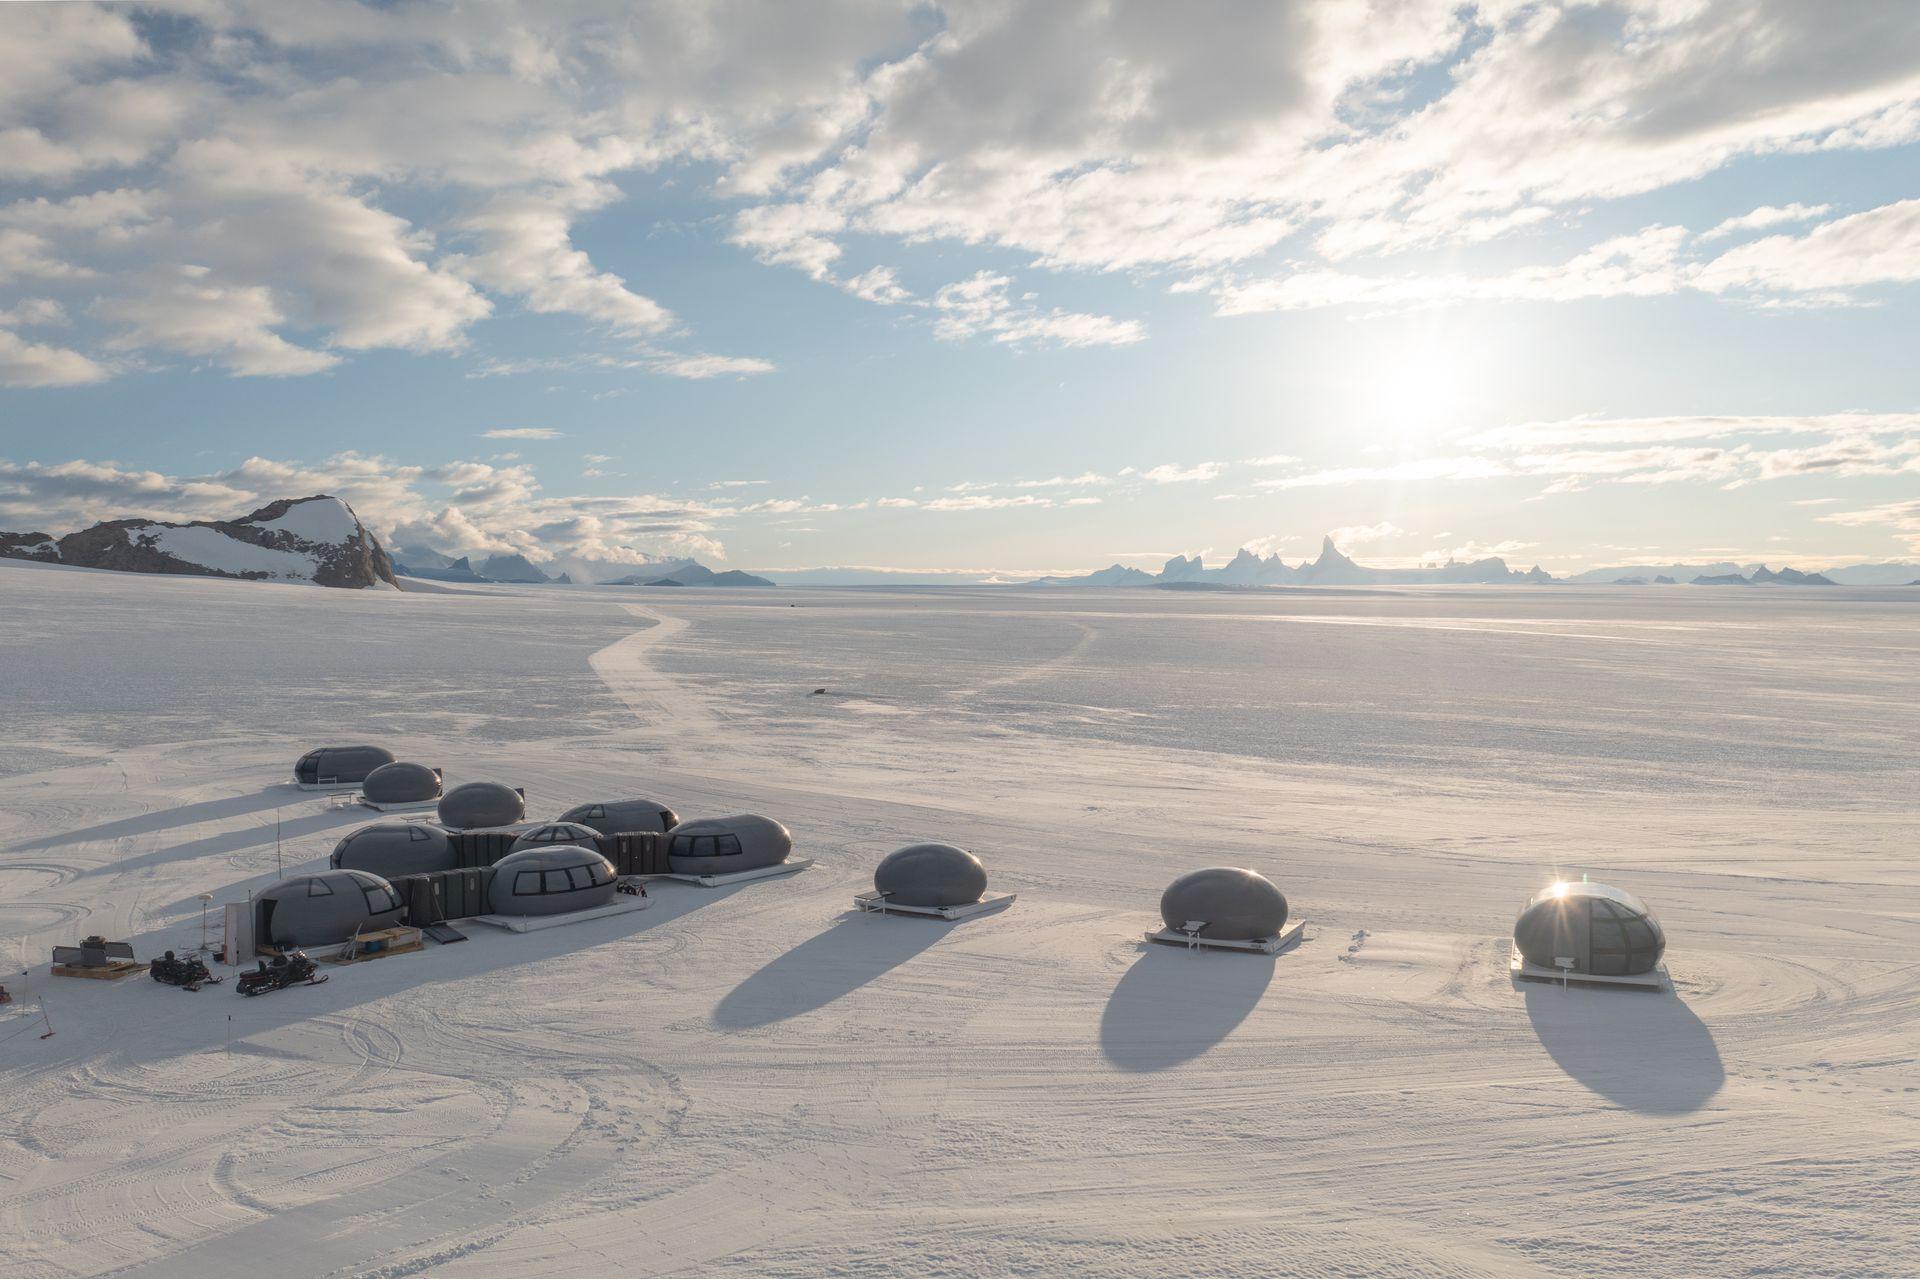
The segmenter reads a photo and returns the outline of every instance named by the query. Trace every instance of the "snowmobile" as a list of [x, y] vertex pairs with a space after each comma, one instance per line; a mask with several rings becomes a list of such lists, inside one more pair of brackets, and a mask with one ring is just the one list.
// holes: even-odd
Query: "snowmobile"
[[293, 949], [273, 958], [271, 962], [260, 960], [257, 969], [243, 974], [239, 977], [236, 988], [239, 994], [251, 996], [282, 989], [298, 983], [319, 984], [328, 981], [328, 975], [318, 973], [316, 964], [300, 950]]
[[189, 991], [198, 991], [204, 984], [217, 984], [223, 979], [213, 974], [198, 956], [176, 957], [175, 952], [168, 950], [163, 957], [150, 960], [150, 975], [158, 982], [183, 988]]

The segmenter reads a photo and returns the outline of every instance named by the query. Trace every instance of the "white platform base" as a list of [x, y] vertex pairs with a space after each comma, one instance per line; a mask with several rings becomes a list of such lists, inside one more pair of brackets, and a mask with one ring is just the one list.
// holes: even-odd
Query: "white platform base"
[[772, 866], [751, 870], [722, 874], [702, 875], [675, 873], [663, 873], [645, 876], [649, 880], [663, 879], [696, 884], [705, 887], [716, 887], [785, 875], [803, 870], [814, 864], [813, 859], [797, 859]]
[[1168, 928], [1147, 931], [1145, 936], [1146, 941], [1196, 948], [1226, 949], [1276, 955], [1294, 946], [1302, 937], [1305, 920], [1290, 922], [1277, 934], [1268, 938], [1248, 940], [1213, 939]]
[[438, 798], [428, 800], [397, 803], [380, 803], [368, 800], [363, 797], [357, 797], [356, 802], [360, 805], [381, 812], [412, 812], [437, 810], [439, 802]]
[[1006, 908], [1016, 899], [1015, 893], [983, 897], [976, 902], [944, 907], [927, 907], [888, 902], [882, 893], [870, 892], [856, 895], [853, 902], [861, 912], [920, 916], [952, 920], [960, 919]]
[[1562, 983], [1577, 985], [1612, 986], [1659, 990], [1666, 989], [1670, 982], [1664, 965], [1657, 966], [1651, 973], [1633, 975], [1605, 975], [1574, 973], [1563, 973], [1560, 969], [1544, 968], [1527, 962], [1518, 951], [1511, 952], [1509, 971], [1514, 977], [1521, 980]]
[[310, 792], [333, 793], [358, 791], [362, 784], [358, 782], [314, 783], [297, 782], [293, 783], [299, 790]]
[[538, 931], [647, 909], [652, 904], [648, 898], [619, 894], [617, 900], [602, 906], [557, 915], [529, 916], [486, 915], [472, 917], [471, 921], [518, 933]]

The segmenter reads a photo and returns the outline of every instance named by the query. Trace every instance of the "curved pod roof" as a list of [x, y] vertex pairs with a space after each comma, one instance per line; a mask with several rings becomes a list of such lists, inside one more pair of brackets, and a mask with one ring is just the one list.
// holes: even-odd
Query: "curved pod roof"
[[667, 806], [651, 799], [630, 799], [614, 801], [598, 801], [577, 805], [563, 813], [558, 820], [586, 825], [603, 835], [666, 832], [678, 824], [678, 816]]
[[355, 934], [401, 923], [404, 913], [400, 899], [385, 878], [363, 871], [341, 868], [288, 879], [270, 886], [255, 897], [256, 937], [278, 947], [328, 945], [346, 941]]
[[569, 821], [559, 821], [535, 826], [520, 833], [512, 843], [508, 853], [521, 851], [526, 848], [550, 845], [576, 845], [589, 848], [596, 848], [600, 833], [591, 828]]
[[392, 762], [380, 766], [368, 774], [362, 782], [362, 796], [368, 801], [381, 804], [421, 803], [441, 797], [443, 780], [438, 770], [412, 762]]
[[337, 843], [330, 857], [330, 866], [336, 869], [361, 870], [390, 879], [405, 875], [433, 873], [454, 868], [458, 862], [451, 834], [442, 827], [426, 823], [387, 822], [368, 825], [351, 832]]
[[1286, 897], [1264, 876], [1245, 868], [1217, 867], [1193, 871], [1176, 879], [1164, 892], [1159, 907], [1167, 928], [1183, 930], [1191, 923], [1200, 923], [1199, 936], [1215, 940], [1249, 941], [1276, 936], [1285, 925], [1289, 909]]
[[362, 782], [372, 771], [395, 760], [392, 752], [380, 746], [362, 744], [324, 747], [309, 751], [297, 761], [294, 771], [295, 781], [305, 785], [355, 784]]
[[977, 902], [986, 890], [988, 879], [983, 863], [969, 851], [950, 844], [933, 842], [908, 845], [887, 855], [877, 866], [874, 877], [875, 890], [893, 904], [932, 908], [959, 906]]
[[582, 846], [549, 844], [515, 851], [495, 864], [488, 902], [494, 914], [521, 916], [562, 914], [603, 905], [612, 902], [616, 879], [613, 866], [597, 851]]
[[1543, 969], [1598, 976], [1628, 976], [1649, 973], [1657, 967], [1663, 955], [1666, 939], [1662, 928], [1644, 902], [1626, 891], [1590, 882], [1563, 882], [1551, 885], [1533, 897], [1516, 918], [1513, 934], [1515, 946], [1528, 963]]
[[779, 822], [757, 815], [739, 815], [702, 819], [676, 824], [669, 837], [668, 860], [674, 874], [719, 875], [766, 868], [785, 862], [793, 849], [790, 832]]
[[525, 799], [520, 791], [495, 782], [469, 782], [456, 787], [442, 796], [438, 808], [438, 814], [441, 824], [455, 830], [464, 830], [508, 826], [520, 822], [525, 816]]

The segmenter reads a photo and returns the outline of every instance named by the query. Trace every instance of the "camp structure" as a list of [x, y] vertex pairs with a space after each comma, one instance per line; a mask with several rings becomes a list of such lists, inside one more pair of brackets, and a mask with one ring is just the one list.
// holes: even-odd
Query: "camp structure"
[[1163, 893], [1159, 907], [1165, 927], [1146, 933], [1147, 940], [1196, 948], [1206, 947], [1279, 954], [1299, 941], [1305, 921], [1288, 922], [1289, 906], [1285, 896], [1264, 876], [1245, 868], [1215, 867], [1191, 872], [1176, 879]]
[[755, 815], [737, 815], [725, 817], [701, 819], [676, 824], [669, 835], [667, 853], [669, 877], [710, 886], [794, 872], [812, 865], [811, 859], [791, 860], [792, 838], [786, 827], [775, 820]]
[[469, 782], [456, 787], [441, 797], [438, 806], [440, 824], [453, 830], [466, 830], [509, 826], [521, 821], [525, 814], [524, 791], [493, 782]]
[[1644, 902], [1624, 890], [1584, 881], [1553, 883], [1528, 901], [1515, 920], [1510, 971], [1515, 978], [1663, 989], [1667, 977], [1661, 965], [1665, 944], [1664, 931]]
[[598, 846], [599, 832], [586, 826], [565, 820], [533, 826], [517, 834], [509, 849], [509, 854], [529, 848], [551, 845], [576, 845], [592, 849]]
[[873, 892], [855, 895], [855, 906], [865, 912], [931, 916], [952, 920], [1007, 906], [1013, 901], [1013, 894], [986, 897], [987, 875], [983, 862], [970, 851], [951, 844], [930, 842], [908, 845], [885, 856], [875, 870]]
[[361, 870], [338, 869], [290, 878], [267, 887], [253, 898], [255, 945], [282, 947], [326, 946], [346, 942], [358, 932], [371, 932], [404, 922], [402, 902], [386, 878]]
[[309, 751], [298, 760], [294, 769], [294, 780], [303, 790], [326, 790], [358, 787], [375, 769], [395, 761], [394, 753], [382, 747], [365, 744], [321, 747]]
[[392, 762], [380, 766], [369, 773], [361, 785], [361, 803], [382, 811], [414, 809], [433, 806], [442, 796], [442, 770], [410, 762]]
[[508, 855], [491, 868], [487, 897], [490, 914], [479, 916], [479, 922], [522, 932], [643, 909], [651, 903], [643, 894], [621, 894], [613, 865], [595, 849], [576, 845], [547, 844], [530, 847]]
[[405, 875], [430, 874], [455, 868], [458, 860], [452, 834], [442, 827], [424, 822], [381, 822], [358, 828], [338, 841], [329, 859], [330, 868], [365, 871], [390, 880]]
[[579, 804], [560, 815], [559, 821], [585, 825], [605, 836], [633, 833], [664, 833], [678, 824], [679, 818], [670, 807], [650, 799], [615, 800]]

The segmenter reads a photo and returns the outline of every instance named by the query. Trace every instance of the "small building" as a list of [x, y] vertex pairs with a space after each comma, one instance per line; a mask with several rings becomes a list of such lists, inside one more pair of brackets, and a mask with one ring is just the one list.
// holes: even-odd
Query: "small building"
[[254, 934], [256, 943], [277, 946], [322, 946], [345, 942], [357, 932], [368, 932], [405, 922], [402, 902], [387, 880], [378, 875], [354, 869], [338, 869], [286, 879], [265, 889], [254, 898]]
[[890, 853], [879, 863], [874, 876], [875, 892], [889, 905], [933, 908], [961, 906], [980, 901], [989, 881], [983, 864], [972, 852], [950, 844], [932, 842], [909, 845]]
[[427, 804], [442, 796], [442, 776], [440, 770], [409, 762], [392, 762], [380, 766], [367, 775], [361, 786], [362, 797], [369, 805]]
[[493, 782], [469, 782], [456, 787], [441, 797], [438, 807], [439, 823], [453, 830], [467, 830], [508, 826], [521, 822], [525, 815], [524, 791]]
[[1605, 977], [1638, 976], [1654, 972], [1664, 954], [1665, 932], [1644, 902], [1630, 893], [1606, 885], [1584, 882], [1556, 882], [1532, 898], [1522, 909], [1513, 927], [1514, 946], [1526, 963], [1544, 971]]
[[531, 847], [512, 853], [494, 865], [488, 903], [493, 914], [505, 916], [534, 916], [562, 914], [606, 905], [613, 901], [616, 885], [615, 870], [605, 857], [590, 847], [551, 844]]
[[1166, 929], [1208, 941], [1253, 941], [1277, 936], [1286, 925], [1289, 908], [1287, 899], [1269, 880], [1255, 871], [1241, 868], [1217, 867], [1193, 871], [1176, 879], [1164, 892], [1159, 906]]
[[391, 880], [401, 876], [433, 873], [452, 869], [459, 863], [451, 833], [439, 826], [422, 822], [383, 822], [361, 827], [339, 840], [328, 862], [333, 869], [362, 870]]
[[395, 754], [383, 747], [362, 744], [316, 748], [303, 755], [295, 765], [294, 780], [301, 786], [315, 788], [360, 785], [374, 769], [395, 761]]
[[779, 822], [758, 815], [739, 815], [695, 820], [674, 825], [669, 838], [668, 860], [673, 873], [704, 876], [729, 874], [777, 866], [787, 860], [793, 848], [790, 832]]
[[559, 820], [585, 825], [606, 836], [633, 833], [663, 833], [678, 825], [679, 818], [669, 806], [648, 799], [615, 800], [580, 804], [562, 814]]
[[509, 853], [518, 852], [527, 848], [551, 845], [577, 845], [595, 849], [600, 835], [595, 829], [573, 822], [563, 820], [534, 826], [518, 834], [509, 848]]

